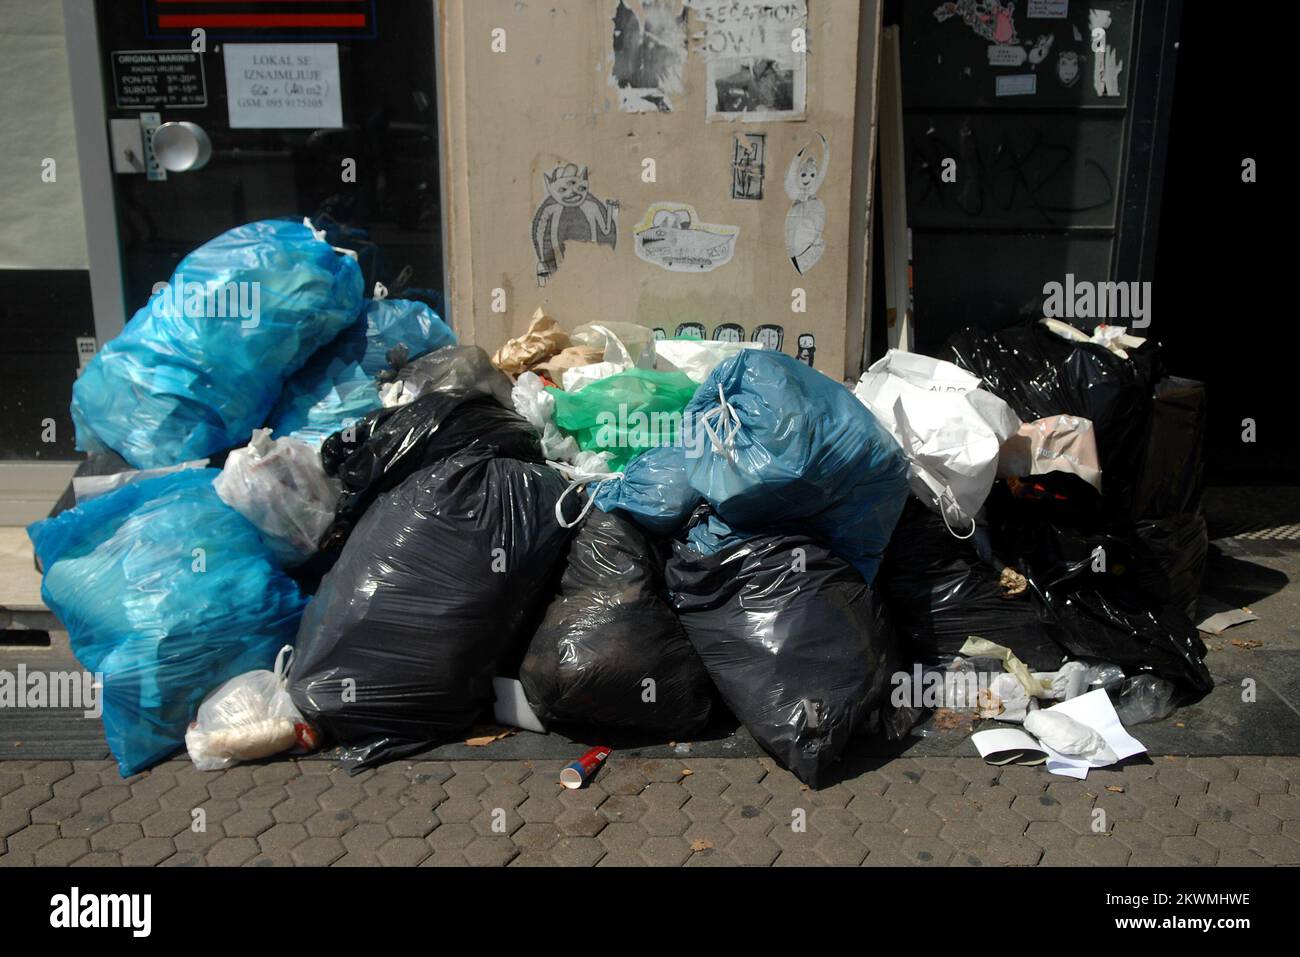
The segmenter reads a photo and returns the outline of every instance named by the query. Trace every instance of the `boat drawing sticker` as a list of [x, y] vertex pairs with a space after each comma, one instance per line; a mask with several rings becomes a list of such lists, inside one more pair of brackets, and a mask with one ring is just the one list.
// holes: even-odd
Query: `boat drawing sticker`
[[567, 163], [543, 173], [544, 197], [533, 218], [531, 234], [537, 262], [538, 286], [544, 286], [558, 269], [564, 257], [567, 242], [587, 242], [616, 248], [618, 201], [597, 199], [590, 194], [588, 167]]
[[729, 262], [733, 256], [739, 227], [700, 222], [694, 208], [688, 204], [673, 202], [656, 202], [649, 207], [639, 223], [634, 228], [634, 247], [637, 257], [674, 272], [709, 272]]
[[785, 189], [792, 202], [785, 224], [786, 251], [797, 272], [804, 275], [819, 261], [825, 249], [824, 233], [826, 218], [825, 206], [816, 195], [825, 177], [829, 161], [829, 147], [825, 136], [816, 133], [821, 145], [821, 158], [814, 155], [808, 145], [801, 148], [791, 161], [785, 177]]

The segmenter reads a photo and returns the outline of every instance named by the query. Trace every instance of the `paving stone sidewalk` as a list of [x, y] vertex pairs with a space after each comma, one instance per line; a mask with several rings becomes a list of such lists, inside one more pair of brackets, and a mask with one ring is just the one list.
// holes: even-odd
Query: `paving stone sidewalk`
[[[589, 787], [572, 792], [557, 785], [558, 761], [397, 762], [353, 777], [329, 762], [288, 760], [203, 774], [179, 759], [123, 782], [112, 762], [0, 761], [0, 865], [316, 865], [667, 865], [1300, 865], [1300, 757], [1158, 757], [1073, 782], [1037, 768], [993, 768], [974, 758], [902, 758], [867, 767], [829, 788], [811, 791], [767, 759], [637, 759], [614, 756]], [[203, 811], [205, 830], [194, 830], [195, 809]]]

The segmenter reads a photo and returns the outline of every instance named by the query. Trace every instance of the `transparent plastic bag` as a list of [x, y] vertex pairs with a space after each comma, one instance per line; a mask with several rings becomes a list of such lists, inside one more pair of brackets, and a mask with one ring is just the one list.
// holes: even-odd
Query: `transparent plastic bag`
[[292, 438], [271, 439], [271, 429], [253, 431], [249, 445], [230, 454], [221, 473], [214, 482], [218, 496], [257, 527], [268, 547], [285, 568], [300, 564], [316, 553], [320, 540], [333, 521], [342, 485], [325, 474], [318, 453], [304, 442]]
[[1145, 674], [1126, 679], [1113, 700], [1117, 714], [1122, 724], [1128, 726], [1165, 719], [1174, 711], [1176, 706], [1176, 687], [1170, 682], [1154, 675]]
[[197, 717], [185, 734], [186, 749], [196, 768], [201, 771], [221, 770], [241, 761], [257, 760], [298, 747], [311, 751], [316, 745], [316, 735], [293, 703], [287, 688], [287, 673], [293, 652], [292, 646], [284, 645], [278, 654], [272, 671], [258, 670], [239, 675], [227, 681], [207, 696], [199, 707]]

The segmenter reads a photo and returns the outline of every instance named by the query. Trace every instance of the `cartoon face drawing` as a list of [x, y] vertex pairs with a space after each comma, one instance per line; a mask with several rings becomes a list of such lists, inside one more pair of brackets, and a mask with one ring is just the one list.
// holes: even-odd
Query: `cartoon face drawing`
[[792, 160], [788, 168], [785, 180], [785, 188], [788, 196], [795, 201], [805, 201], [815, 196], [825, 176], [829, 161], [829, 145], [823, 134], [817, 133], [822, 153], [820, 161], [807, 145], [801, 148]]
[[780, 325], [764, 324], [755, 328], [750, 341], [759, 343], [763, 348], [777, 351], [781, 351], [783, 345], [784, 331]]
[[565, 206], [580, 206], [589, 193], [588, 170], [585, 166], [580, 169], [571, 163], [562, 167], [558, 167], [548, 174], [543, 174], [547, 193], [558, 202]]
[[797, 341], [797, 351], [796, 358], [810, 366], [814, 365], [814, 360], [816, 349], [815, 335], [809, 333], [799, 334]]
[[715, 328], [713, 335], [714, 340], [719, 341], [737, 343], [744, 341], [745, 330], [740, 325], [733, 323], [724, 323]]
[[707, 329], [700, 323], [696, 322], [685, 322], [678, 325], [675, 332], [675, 337], [683, 339], [694, 339], [703, 340], [706, 336]]
[[1071, 87], [1078, 82], [1080, 75], [1080, 55], [1074, 51], [1064, 51], [1058, 56], [1057, 67], [1057, 74], [1059, 82], [1065, 87]]

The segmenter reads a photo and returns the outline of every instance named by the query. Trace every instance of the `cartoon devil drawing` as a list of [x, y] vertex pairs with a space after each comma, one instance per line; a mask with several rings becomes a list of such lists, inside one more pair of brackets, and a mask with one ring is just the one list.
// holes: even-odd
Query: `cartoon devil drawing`
[[554, 168], [543, 176], [546, 195], [536, 211], [532, 225], [532, 240], [537, 260], [538, 286], [545, 285], [564, 259], [566, 241], [587, 242], [616, 248], [618, 203], [614, 200], [602, 201], [590, 195], [588, 168], [569, 163]]

